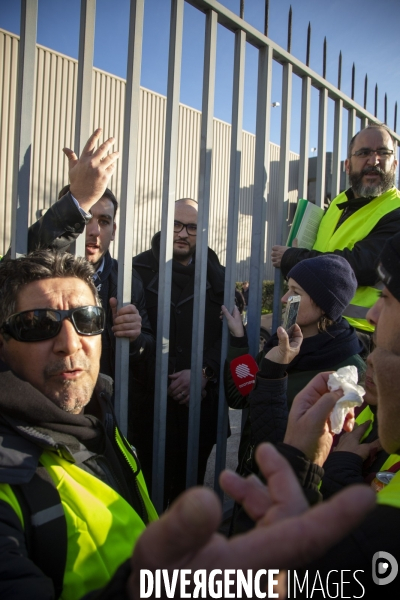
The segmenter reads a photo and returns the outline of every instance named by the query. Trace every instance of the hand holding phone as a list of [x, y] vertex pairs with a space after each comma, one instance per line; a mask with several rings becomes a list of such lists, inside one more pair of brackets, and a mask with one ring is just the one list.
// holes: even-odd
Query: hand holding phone
[[300, 294], [294, 296], [290, 296], [287, 301], [284, 315], [283, 319], [282, 326], [286, 331], [290, 337], [292, 328], [296, 322], [300, 304], [301, 298]]

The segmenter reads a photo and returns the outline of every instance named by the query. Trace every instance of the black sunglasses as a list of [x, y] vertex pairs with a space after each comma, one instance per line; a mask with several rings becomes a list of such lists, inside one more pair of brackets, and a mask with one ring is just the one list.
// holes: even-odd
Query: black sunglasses
[[3, 324], [0, 329], [3, 333], [8, 334], [18, 341], [25, 342], [33, 342], [47, 340], [57, 336], [61, 329], [62, 323], [65, 319], [69, 319], [72, 323], [77, 333], [86, 336], [91, 336], [101, 334], [104, 329], [105, 323], [105, 312], [102, 307], [94, 306], [84, 306], [68, 310], [42, 309], [34, 309], [17, 313], [8, 318]]

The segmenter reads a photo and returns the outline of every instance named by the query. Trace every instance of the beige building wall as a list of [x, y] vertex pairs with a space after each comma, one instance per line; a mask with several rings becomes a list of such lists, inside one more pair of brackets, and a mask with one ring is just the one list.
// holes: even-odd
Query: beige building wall
[[[35, 114], [33, 141], [30, 210], [30, 223], [34, 223], [57, 198], [58, 192], [68, 181], [67, 161], [62, 152], [63, 147], [73, 147], [77, 72], [77, 60], [37, 45], [36, 89], [33, 103]], [[134, 236], [134, 255], [150, 247], [152, 235], [160, 229], [161, 215], [166, 97], [142, 88], [141, 93], [137, 187], [134, 221], [132, 225]], [[0, 254], [4, 254], [10, 243], [12, 180], [17, 65], [19, 37], [0, 29]], [[212, 173], [209, 232], [209, 244], [219, 255], [221, 262], [225, 263], [229, 181], [230, 125], [214, 118]], [[112, 136], [116, 138], [114, 149], [122, 149], [125, 90], [125, 80], [94, 68], [93, 73], [93, 95], [92, 128], [103, 127], [103, 139]], [[198, 200], [201, 112], [180, 104], [178, 150], [177, 197], [190, 197]], [[240, 207], [238, 231], [237, 280], [249, 278], [254, 170], [255, 135], [243, 131]], [[270, 155], [267, 240], [267, 256], [275, 238], [279, 152], [279, 146], [270, 143]], [[297, 202], [298, 155], [290, 154], [289, 200], [291, 204]], [[121, 187], [121, 162], [119, 162], [109, 185], [118, 199]], [[273, 278], [272, 266], [266, 260], [265, 278]], [[111, 251], [117, 258], [117, 243]]]

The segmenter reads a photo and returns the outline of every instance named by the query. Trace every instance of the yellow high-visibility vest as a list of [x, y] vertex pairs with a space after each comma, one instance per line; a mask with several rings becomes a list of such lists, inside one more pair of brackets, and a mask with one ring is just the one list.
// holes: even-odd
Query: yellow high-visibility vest
[[400, 471], [398, 471], [393, 478], [377, 495], [377, 503], [380, 504], [393, 506], [400, 509]]
[[[336, 206], [348, 199], [344, 191], [332, 201], [320, 224], [316, 240], [313, 249], [326, 253], [347, 249], [352, 250], [355, 244], [365, 238], [372, 230], [383, 216], [400, 207], [400, 191], [393, 187], [364, 206], [359, 209], [350, 216], [334, 231], [343, 211]], [[378, 299], [382, 286], [378, 284], [377, 286], [359, 286], [355, 295], [343, 315], [351, 325], [358, 329], [370, 332], [374, 331], [374, 327], [366, 321], [366, 314]]]
[[[374, 413], [371, 411], [370, 406], [367, 405], [359, 414], [355, 420], [358, 425], [362, 424], [371, 419], [371, 423], [366, 431], [361, 438], [360, 441], [361, 443], [367, 437], [372, 429], [375, 417]], [[396, 454], [390, 454], [380, 469], [380, 471], [386, 471], [390, 469], [390, 467], [399, 462], [400, 462], [400, 455]]]
[[[145, 528], [145, 524], [135, 511], [116, 491], [96, 477], [53, 452], [45, 451], [40, 458], [40, 462], [49, 473], [60, 496], [67, 527], [67, 555], [61, 600], [76, 600], [91, 591], [106, 585], [120, 565], [131, 556], [136, 541]], [[8, 503], [16, 514], [24, 528], [23, 515], [17, 499], [10, 485], [2, 483], [0, 487], [0, 499]], [[136, 478], [138, 489], [146, 509], [150, 521], [157, 519], [157, 514], [150, 500], [142, 473], [139, 473]], [[115, 434], [118, 447], [132, 469], [136, 472], [138, 468], [134, 456], [126, 449], [117, 428]]]

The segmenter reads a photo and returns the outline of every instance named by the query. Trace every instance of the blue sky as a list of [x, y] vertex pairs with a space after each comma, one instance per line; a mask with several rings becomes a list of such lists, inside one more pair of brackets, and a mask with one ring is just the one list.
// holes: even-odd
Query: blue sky
[[[375, 83], [379, 89], [378, 118], [383, 119], [383, 99], [386, 92], [388, 97], [388, 124], [393, 127], [394, 103], [400, 100], [399, 64], [400, 60], [400, 0], [382, 0], [378, 3], [367, 0], [270, 0], [269, 37], [285, 49], [287, 41], [287, 19], [290, 3], [293, 9], [292, 54], [305, 61], [307, 28], [310, 20], [312, 29], [310, 67], [322, 75], [322, 57], [323, 39], [327, 36], [327, 79], [336, 85], [339, 50], [343, 54], [342, 77], [342, 90], [350, 96], [352, 63], [356, 64], [356, 101], [363, 103], [364, 77], [367, 72], [369, 84], [367, 108], [373, 113]], [[97, 0], [95, 51], [94, 66], [125, 78], [129, 6], [129, 0]], [[161, 94], [166, 94], [167, 78], [169, 11], [169, 0], [146, 0], [143, 46], [142, 85]], [[39, 0], [38, 43], [77, 58], [78, 49], [80, 0]], [[197, 109], [201, 109], [201, 98], [205, 16], [191, 6], [185, 3], [181, 98], [182, 102]], [[218, 25], [215, 117], [230, 122], [233, 60], [233, 34]], [[246, 59], [244, 128], [254, 133], [255, 127], [257, 65], [257, 51], [247, 43]], [[18, 0], [0, 0], [0, 27], [18, 34], [20, 13]], [[300, 80], [294, 76], [293, 94], [291, 150], [298, 151], [300, 124]], [[265, 0], [245, 0], [245, 19], [259, 30], [263, 30]], [[311, 110], [312, 116], [310, 148], [317, 146], [318, 93], [313, 89]], [[274, 63], [272, 97], [273, 101], [281, 101], [281, 67]], [[271, 141], [279, 144], [280, 107], [272, 110]], [[328, 119], [328, 150], [331, 146], [333, 121], [333, 102], [329, 101]], [[240, 0], [224, 0], [220, 2], [234, 12], [239, 13]], [[399, 106], [398, 131], [400, 128], [400, 110]]]

